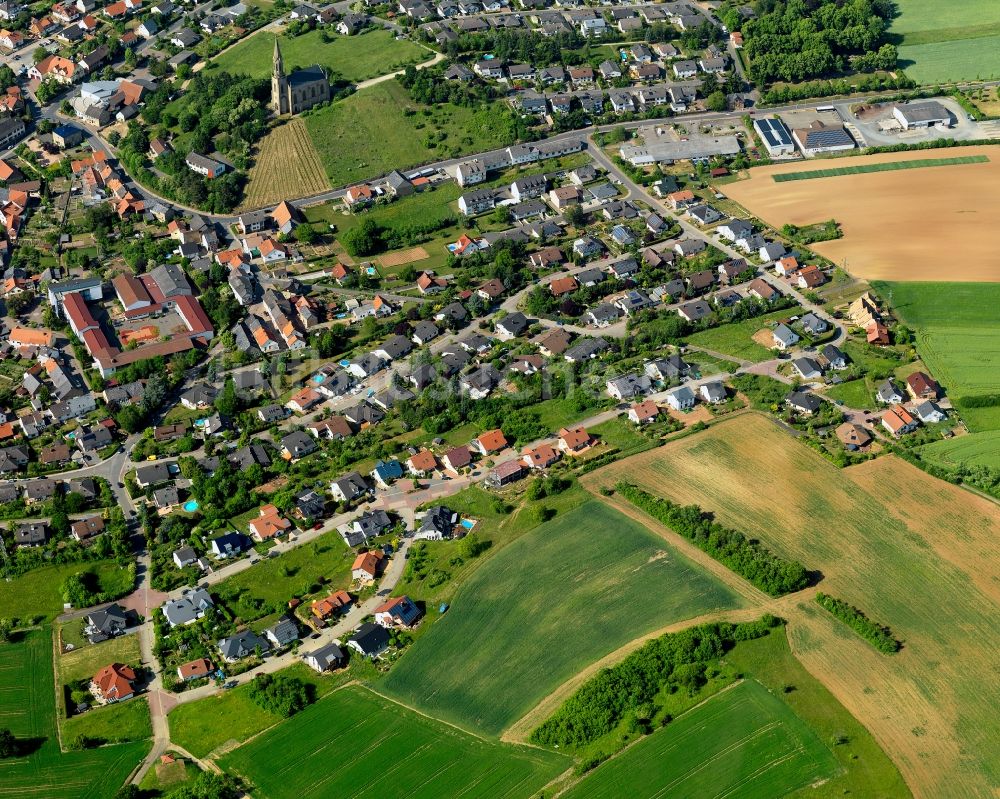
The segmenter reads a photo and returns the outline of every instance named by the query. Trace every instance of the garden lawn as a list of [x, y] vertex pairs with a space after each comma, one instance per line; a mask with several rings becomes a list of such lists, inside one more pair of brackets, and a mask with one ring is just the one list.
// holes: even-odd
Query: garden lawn
[[516, 798], [532, 796], [570, 764], [565, 757], [536, 749], [487, 742], [420, 715], [355, 685], [338, 691], [219, 760], [224, 771], [238, 774], [256, 787], [255, 793], [274, 799], [322, 799], [333, 796], [350, 796], [356, 799], [405, 797], [409, 799], [483, 796]]
[[[307, 127], [333, 186], [345, 185], [396, 169], [404, 169], [424, 163], [503, 146], [512, 143], [501, 138], [502, 134], [484, 123], [490, 118], [487, 113], [464, 107], [445, 105], [432, 108], [413, 102], [397, 80], [389, 80], [361, 90], [344, 99], [305, 115]], [[428, 141], [432, 133], [436, 141]]]
[[659, 443], [643, 435], [637, 426], [631, 422], [623, 415], [589, 428], [589, 432], [608, 445], [617, 449], [622, 456], [635, 454], [655, 447]]
[[[1000, 283], [894, 283], [874, 283], [875, 290], [889, 302], [904, 324], [916, 331], [917, 349], [931, 373], [952, 397], [1000, 393], [1000, 321], [995, 310], [1000, 306]], [[1000, 419], [994, 414], [979, 416], [960, 411], [972, 430], [991, 429]]]
[[322, 582], [336, 588], [345, 587], [349, 582], [350, 569], [355, 553], [347, 547], [339, 533], [331, 530], [311, 542], [294, 548], [274, 557], [264, 557], [255, 565], [217, 584], [213, 591], [222, 603], [245, 622], [267, 615], [278, 605], [284, 606], [290, 598], [314, 592], [312, 587]]
[[0, 661], [0, 727], [9, 728], [18, 739], [31, 741], [36, 748], [24, 757], [0, 760], [0, 797], [8, 799], [105, 799], [115, 793], [148, 750], [148, 744], [137, 743], [104, 747], [92, 750], [61, 753], [56, 735], [56, 714], [53, 684], [51, 631], [46, 628], [29, 632], [16, 642], [3, 645]]
[[589, 501], [543, 525], [494, 556], [461, 586], [448, 613], [414, 644], [378, 686], [385, 694], [432, 716], [486, 735], [498, 735], [579, 670], [635, 638], [669, 624], [715, 610], [740, 606], [737, 596], [666, 547], [664, 542], [637, 523], [596, 501]]
[[862, 377], [854, 380], [831, 386], [825, 391], [825, 395], [832, 400], [842, 402], [846, 407], [856, 409], [871, 409], [877, 406], [872, 389], [868, 382], [867, 378]]
[[86, 571], [93, 571], [98, 575], [101, 591], [127, 592], [128, 588], [123, 582], [128, 573], [112, 561], [93, 561], [40, 567], [9, 581], [0, 581], [0, 617], [27, 619], [39, 616], [46, 620], [51, 620], [63, 611], [62, 583], [68, 576]]
[[62, 722], [62, 739], [69, 745], [78, 738], [83, 737], [107, 743], [117, 743], [146, 740], [152, 737], [152, 731], [149, 706], [144, 696], [102, 707], [96, 707], [78, 716], [71, 717]]
[[921, 448], [920, 453], [922, 459], [941, 466], [951, 468], [959, 465], [978, 466], [1000, 469], [1000, 430], [993, 430], [985, 432], [974, 433], [934, 442]]
[[[760, 362], [771, 359], [775, 355], [772, 351], [754, 341], [752, 337], [758, 331], [769, 326], [768, 322], [785, 319], [801, 313], [801, 308], [794, 307], [781, 310], [756, 318], [728, 324], [698, 332], [686, 338], [688, 344], [701, 347], [730, 356], [750, 361]], [[691, 355], [697, 361], [697, 352]]]
[[91, 678], [102, 667], [112, 663], [118, 663], [138, 665], [141, 661], [138, 633], [131, 633], [60, 655], [58, 663], [59, 680], [64, 684]]
[[[281, 36], [279, 42], [286, 75], [296, 69], [318, 64], [324, 67], [333, 81], [339, 78], [353, 83], [400, 70], [409, 65], [429, 60], [434, 54], [410, 40], [396, 40], [391, 32], [384, 30], [373, 31], [357, 36], [335, 36], [331, 42], [323, 42], [321, 30], [314, 30], [296, 37]], [[272, 59], [276, 35], [267, 30], [243, 40], [213, 60], [219, 69], [233, 74], [242, 73], [258, 78], [269, 77], [272, 73]]]
[[625, 789], [631, 799], [652, 799], [664, 796], [715, 796], [737, 795], [743, 799], [770, 799], [832, 777], [839, 767], [828, 747], [783, 702], [751, 679], [713, 696], [658, 731], [635, 744], [620, 756], [600, 766], [566, 794], [566, 799], [620, 797]]
[[[177, 705], [169, 714], [171, 740], [198, 758], [203, 758], [218, 747], [231, 741], [241, 743], [281, 721], [282, 717], [261, 708], [250, 700], [247, 684], [194, 702]], [[283, 675], [295, 677], [315, 687], [317, 697], [322, 697], [349, 680], [365, 679], [375, 673], [373, 667], [360, 659], [353, 660], [348, 668], [329, 675], [319, 675], [301, 662], [280, 671]]]

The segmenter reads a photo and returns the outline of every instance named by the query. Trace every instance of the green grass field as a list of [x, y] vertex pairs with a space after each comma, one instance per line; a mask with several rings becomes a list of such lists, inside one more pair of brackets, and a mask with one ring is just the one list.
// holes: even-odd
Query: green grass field
[[87, 646], [74, 651], [60, 654], [58, 668], [60, 679], [64, 684], [91, 677], [102, 667], [112, 663], [137, 664], [141, 661], [138, 634], [128, 634], [96, 644]]
[[681, 558], [645, 528], [599, 502], [588, 501], [531, 532], [492, 558], [461, 586], [448, 613], [414, 644], [379, 686], [388, 695], [442, 720], [488, 735], [498, 735], [554, 689], [591, 662], [651, 630], [716, 609], [738, 607], [739, 601], [731, 592]]
[[448, 105], [431, 108], [413, 102], [398, 81], [390, 80], [362, 90], [341, 101], [335, 102], [304, 117], [310, 134], [333, 186], [345, 185], [394, 169], [405, 169], [419, 164], [506, 145], [499, 132], [489, 127], [487, 115], [468, 108]]
[[148, 702], [142, 696], [127, 701], [93, 709], [79, 716], [72, 717], [62, 722], [62, 735], [65, 742], [69, 743], [83, 736], [109, 743], [118, 743], [147, 740], [153, 736]]
[[[875, 283], [876, 292], [887, 300], [903, 322], [916, 331], [918, 352], [934, 377], [940, 381], [952, 398], [1000, 392], [1000, 322], [995, 311], [1000, 304], [1000, 283], [893, 283]], [[995, 407], [960, 412], [972, 431], [1000, 428], [1000, 415]]]
[[903, 170], [908, 169], [988, 162], [989, 158], [984, 155], [958, 157], [886, 162], [788, 173], [771, 175], [775, 183], [869, 173]]
[[934, 0], [900, 0], [897, 4], [899, 15], [891, 22], [890, 33], [898, 36], [900, 64], [909, 76], [922, 83], [994, 77], [1000, 74], [1000, 7], [992, 0], [955, 0], [945, 3]]
[[743, 799], [772, 799], [834, 776], [839, 766], [829, 749], [791, 709], [754, 680], [747, 680], [714, 696], [660, 730], [629, 748], [624, 754], [599, 767], [565, 795], [566, 799], [620, 797], [624, 789], [632, 799], [651, 799], [664, 796], [717, 797], [737, 795]]
[[254, 794], [275, 799], [323, 799], [335, 796], [350, 796], [354, 799], [396, 797], [444, 799], [448, 797], [529, 797], [569, 765], [567, 758], [540, 750], [486, 742], [407, 709], [359, 687], [348, 687], [335, 693], [219, 760], [223, 770], [241, 775], [255, 786]]
[[952, 467], [962, 464], [973, 466], [984, 466], [1000, 469], [1000, 430], [992, 430], [935, 442], [920, 448], [920, 456], [927, 461], [947, 467]]
[[102, 590], [119, 593], [130, 588], [123, 581], [128, 573], [112, 561], [84, 562], [41, 567], [33, 570], [8, 582], [0, 580], [0, 617], [28, 619], [38, 616], [49, 622], [63, 611], [61, 584], [69, 575], [93, 570], [98, 576]]
[[[249, 697], [246, 685], [193, 702], [179, 705], [170, 712], [169, 721], [172, 741], [184, 748], [196, 757], [203, 758], [215, 749], [231, 741], [240, 743], [280, 722], [283, 718], [259, 707]], [[279, 673], [297, 678], [315, 687], [317, 697], [324, 696], [349, 680], [365, 679], [377, 674], [372, 666], [360, 659], [354, 659], [348, 669], [321, 676], [301, 662], [284, 669]], [[308, 646], [304, 646], [303, 651], [309, 651]]]
[[274, 558], [263, 558], [259, 563], [217, 584], [212, 591], [226, 607], [246, 621], [254, 620], [270, 613], [276, 604], [284, 604], [296, 594], [305, 594], [312, 585], [322, 581], [336, 588], [345, 588], [350, 581], [350, 568], [355, 553], [344, 544], [341, 536], [335, 530], [322, 535], [310, 543], [294, 548]]
[[148, 744], [139, 743], [111, 746], [85, 751], [61, 753], [56, 735], [56, 714], [52, 667], [52, 645], [49, 629], [30, 632], [18, 642], [3, 645], [0, 661], [0, 727], [9, 728], [18, 739], [31, 739], [38, 747], [25, 757], [0, 760], [0, 796], [5, 799], [106, 799], [114, 794], [148, 750]]
[[[397, 71], [409, 65], [428, 60], [434, 55], [410, 40], [396, 40], [391, 32], [384, 30], [373, 31], [357, 36], [335, 36], [331, 42], [322, 42], [321, 31], [314, 30], [296, 37], [281, 36], [279, 41], [286, 74], [294, 69], [319, 64], [327, 69], [331, 77], [356, 82]], [[271, 76], [275, 33], [261, 32], [238, 43], [213, 60], [220, 69], [232, 73], [241, 73], [260, 78]]]
[[[687, 343], [744, 360], [759, 362], [768, 360], [775, 355], [772, 351], [754, 341], [752, 337], [756, 332], [768, 326], [768, 322], [785, 319], [801, 313], [802, 308], [795, 307], [773, 312], [763, 316], [735, 323], [727, 324], [695, 333], [687, 338]], [[691, 357], [697, 358], [696, 354]]]
[[829, 387], [823, 394], [833, 400], [843, 402], [846, 407], [857, 409], [874, 409], [877, 405], [874, 394], [867, 378], [862, 378]]

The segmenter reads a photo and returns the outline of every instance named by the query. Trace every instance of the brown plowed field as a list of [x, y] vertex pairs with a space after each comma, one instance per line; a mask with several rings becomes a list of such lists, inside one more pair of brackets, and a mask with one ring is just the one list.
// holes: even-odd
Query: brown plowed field
[[[755, 215], [778, 228], [787, 223], [805, 225], [835, 218], [841, 225], [844, 237], [810, 246], [858, 278], [905, 281], [1000, 281], [1000, 258], [994, 237], [1000, 213], [1000, 147], [978, 146], [807, 161], [751, 169], [751, 179], [725, 185], [725, 192]], [[808, 179], [775, 183], [774, 174], [888, 162], [958, 157], [985, 154], [990, 160], [985, 162]]]
[[1000, 632], [1000, 505], [928, 476], [896, 457], [884, 457], [841, 471], [759, 414], [747, 414], [716, 424], [708, 430], [627, 459], [583, 478], [591, 491], [624, 478], [660, 495], [713, 510], [721, 521], [759, 538], [777, 551], [823, 573], [820, 589], [858, 606], [872, 618], [889, 626], [905, 646], [897, 655], [883, 656], [809, 601], [787, 613], [793, 652], [873, 734], [899, 768], [915, 795], [929, 797], [996, 796], [1000, 780]]

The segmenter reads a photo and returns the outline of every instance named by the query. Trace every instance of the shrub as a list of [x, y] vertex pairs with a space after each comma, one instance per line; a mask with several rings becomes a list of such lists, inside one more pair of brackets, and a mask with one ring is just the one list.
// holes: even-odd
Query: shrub
[[900, 649], [901, 645], [899, 641], [895, 639], [890, 629], [871, 620], [860, 610], [841, 600], [819, 591], [815, 600], [825, 609], [856, 632], [860, 636], [866, 640], [879, 651], [885, 654], [894, 654]]

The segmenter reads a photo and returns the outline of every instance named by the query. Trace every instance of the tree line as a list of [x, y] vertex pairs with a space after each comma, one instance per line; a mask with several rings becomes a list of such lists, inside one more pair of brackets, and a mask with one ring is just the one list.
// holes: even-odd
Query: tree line
[[693, 696], [706, 682], [707, 667], [740, 642], [762, 637], [782, 622], [769, 614], [757, 621], [739, 624], [723, 623], [707, 624], [665, 635], [651, 641], [613, 667], [604, 669], [586, 682], [546, 721], [532, 732], [530, 739], [535, 744], [565, 747], [577, 747], [591, 743], [613, 731], [632, 713], [648, 722], [654, 700], [660, 693], [686, 690]]
[[883, 654], [894, 654], [901, 648], [901, 644], [893, 635], [889, 628], [870, 619], [860, 610], [844, 601], [819, 591], [815, 599], [822, 607], [848, 626]]
[[623, 481], [616, 484], [615, 491], [631, 503], [693, 543], [700, 549], [771, 596], [781, 596], [805, 588], [809, 583], [809, 574], [801, 563], [784, 559], [771, 551], [760, 542], [749, 538], [741, 532], [721, 525], [698, 506], [681, 506], [666, 499], [656, 497], [632, 484]]

